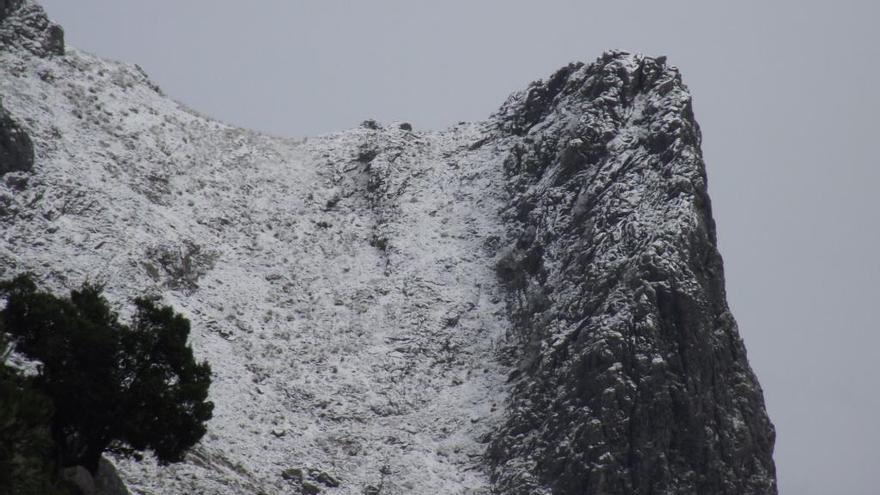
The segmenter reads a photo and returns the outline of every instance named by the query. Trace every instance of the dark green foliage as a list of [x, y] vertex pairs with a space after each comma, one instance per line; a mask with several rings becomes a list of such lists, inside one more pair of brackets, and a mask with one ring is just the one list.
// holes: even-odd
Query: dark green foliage
[[[30, 380], [21, 376], [4, 362], [0, 362], [0, 493], [24, 495], [66, 495], [70, 493], [58, 478], [57, 467], [53, 461], [53, 444], [50, 434], [50, 422], [52, 415], [52, 405], [50, 399], [36, 390]], [[5, 343], [0, 341], [0, 356], [5, 357]]]
[[98, 457], [112, 439], [114, 418], [118, 413], [118, 398], [122, 391], [119, 385], [119, 337], [123, 329], [100, 296], [100, 288], [88, 285], [72, 293], [69, 299], [58, 298], [50, 294], [36, 291], [34, 284], [25, 277], [19, 277], [1, 287], [9, 292], [7, 306], [1, 314], [6, 331], [17, 337], [17, 347], [20, 352], [42, 363], [36, 385], [47, 395], [52, 398], [56, 411], [52, 424], [52, 436], [60, 450], [62, 462], [66, 465], [89, 463], [97, 467]]
[[123, 435], [124, 441], [136, 450], [151, 448], [161, 462], [179, 462], [186, 450], [197, 442], [206, 432], [204, 423], [212, 416], [213, 404], [206, 401], [212, 371], [207, 363], [196, 364], [191, 349], [186, 343], [190, 330], [190, 322], [167, 306], [157, 306], [154, 300], [141, 298], [136, 300], [136, 312], [130, 331], [124, 333], [122, 344], [126, 361], [122, 367], [127, 373], [121, 378], [125, 384], [125, 409], [128, 415]]
[[27, 276], [21, 276], [0, 285], [0, 292], [7, 297], [7, 306], [0, 314], [5, 330], [15, 337], [18, 351], [41, 363], [35, 383], [54, 403], [55, 413], [52, 422], [52, 434], [63, 466], [82, 465], [94, 472], [101, 454], [112, 445], [118, 451], [130, 454], [150, 448], [161, 463], [176, 462], [206, 433], [204, 423], [212, 417], [213, 404], [206, 400], [211, 377], [208, 363], [195, 363], [191, 349], [186, 343], [190, 328], [189, 321], [166, 306], [158, 306], [154, 300], [141, 298], [135, 301], [135, 314], [130, 325], [123, 325], [101, 294], [101, 287], [85, 284], [65, 299], [39, 291]]

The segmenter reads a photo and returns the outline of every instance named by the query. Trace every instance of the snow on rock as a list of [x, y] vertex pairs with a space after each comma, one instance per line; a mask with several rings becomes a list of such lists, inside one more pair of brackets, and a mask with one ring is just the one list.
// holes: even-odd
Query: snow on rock
[[776, 494], [775, 468], [771, 457], [775, 434], [766, 413], [761, 389], [748, 363], [738, 330], [725, 301], [723, 267], [717, 247], [700, 147], [700, 132], [693, 116], [690, 96], [678, 72], [663, 59], [610, 51], [591, 64], [573, 64], [510, 98], [496, 116], [500, 136], [510, 144], [505, 166], [512, 200], [503, 215], [512, 235], [501, 271], [513, 295], [511, 306], [521, 368], [513, 388], [508, 418], [490, 447], [494, 481], [504, 494], [603, 494], [698, 493], [727, 494]]
[[64, 55], [64, 34], [62, 28], [48, 19], [43, 8], [32, 0], [0, 0], [0, 48], [7, 47], [14, 47], [24, 49], [32, 55], [39, 56]]
[[143, 493], [240, 493], [245, 490], [295, 494], [301, 487], [284, 472], [300, 468], [309, 482], [309, 469], [338, 481], [338, 487], [321, 485], [326, 492], [359, 494], [372, 485], [383, 493], [486, 493], [488, 479], [480, 459], [503, 408], [507, 370], [492, 357], [507, 327], [505, 302], [492, 268], [491, 240], [504, 234], [497, 212], [503, 207], [502, 173], [484, 150], [466, 150], [483, 133], [480, 125], [463, 125], [443, 132], [417, 133], [396, 126], [383, 129], [362, 128], [300, 142], [263, 136], [209, 120], [162, 96], [137, 67], [105, 61], [70, 48], [65, 57], [35, 59], [14, 51], [0, 52], [0, 90], [11, 113], [20, 119], [35, 143], [37, 160], [25, 190], [0, 185], [0, 194], [7, 202], [0, 258], [4, 276], [33, 270], [47, 287], [62, 291], [89, 279], [105, 282], [109, 296], [120, 304], [144, 291], [161, 295], [192, 320], [195, 353], [211, 363], [215, 374], [210, 396], [217, 406], [206, 437], [185, 463], [161, 469], [149, 462], [117, 461], [133, 491]]
[[0, 179], [0, 278], [31, 270], [48, 290], [65, 291], [87, 280], [105, 283], [108, 297], [125, 312], [127, 300], [144, 293], [159, 295], [192, 320], [194, 352], [214, 368], [211, 398], [217, 406], [206, 435], [182, 463], [160, 468], [151, 460], [114, 459], [133, 494], [368, 494], [609, 493], [775, 493], [771, 425], [726, 304], [696, 127], [686, 89], [665, 60], [612, 52], [591, 65], [575, 64], [515, 95], [489, 120], [430, 133], [369, 121], [352, 130], [301, 140], [269, 137], [211, 120], [164, 96], [138, 66], [108, 61], [59, 44], [59, 33], [31, 0], [0, 2], [0, 93], [5, 111], [0, 131], [19, 126], [33, 141], [34, 163]]

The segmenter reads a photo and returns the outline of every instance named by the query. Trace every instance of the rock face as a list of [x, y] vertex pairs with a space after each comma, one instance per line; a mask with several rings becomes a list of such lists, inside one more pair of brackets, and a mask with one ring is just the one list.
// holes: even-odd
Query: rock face
[[12, 171], [27, 171], [31, 170], [34, 160], [34, 152], [32, 143], [29, 137], [17, 123], [12, 118], [6, 110], [0, 104], [0, 176]]
[[692, 103], [678, 73], [663, 60], [614, 52], [589, 65], [574, 64], [512, 96], [489, 120], [430, 132], [367, 120], [359, 128], [301, 141], [265, 136], [210, 120], [165, 97], [140, 69], [64, 48], [60, 32], [30, 0], [0, 0], [0, 86], [7, 115], [0, 117], [1, 171], [34, 169], [34, 174], [9, 174], [0, 185], [0, 279], [30, 270], [47, 290], [64, 291], [90, 279], [104, 282], [110, 301], [119, 304], [145, 293], [161, 296], [193, 321], [193, 350], [214, 369], [211, 399], [217, 405], [206, 435], [183, 463], [161, 467], [148, 460], [112, 459], [133, 493], [297, 493], [305, 491], [338, 494], [774, 494], [773, 430], [726, 301]]
[[44, 57], [54, 55], [63, 55], [65, 47], [63, 29], [50, 21], [42, 7], [30, 0], [0, 0], [0, 47], [20, 47], [37, 56]]
[[109, 461], [103, 457], [99, 460], [97, 472], [94, 475], [82, 466], [77, 466], [63, 469], [62, 478], [75, 486], [81, 495], [130, 495], [130, 493], [119, 476], [114, 465]]
[[610, 52], [591, 65], [573, 64], [507, 101], [498, 116], [499, 130], [516, 136], [504, 165], [512, 200], [504, 215], [515, 239], [498, 268], [510, 289], [520, 365], [507, 422], [493, 443], [494, 477], [503, 493], [536, 493], [546, 486], [554, 494], [635, 494], [668, 493], [767, 494], [776, 492], [773, 460], [774, 430], [766, 415], [761, 390], [748, 364], [742, 341], [726, 304], [722, 263], [718, 250], [700, 148], [700, 132], [693, 115], [691, 99], [677, 71], [665, 65], [665, 60]]
[[114, 465], [109, 461], [102, 457], [99, 462], [98, 470], [94, 477], [95, 487], [97, 495], [130, 495], [130, 493], [119, 476]]

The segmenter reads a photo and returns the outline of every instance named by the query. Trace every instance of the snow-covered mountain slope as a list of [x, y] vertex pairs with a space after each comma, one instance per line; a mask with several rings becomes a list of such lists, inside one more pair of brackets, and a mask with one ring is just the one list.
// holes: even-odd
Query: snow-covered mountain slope
[[[0, 277], [31, 270], [45, 287], [62, 292], [87, 280], [105, 282], [109, 297], [119, 305], [144, 292], [158, 294], [192, 320], [195, 353], [212, 364], [215, 413], [205, 437], [183, 463], [160, 468], [150, 461], [115, 460], [132, 492], [147, 494], [243, 493], [422, 494], [551, 493], [696, 493], [710, 485], [720, 493], [773, 493], [772, 429], [725, 303], [697, 139], [679, 143], [677, 135], [695, 131], [685, 87], [664, 61], [621, 53], [608, 54], [591, 66], [576, 65], [516, 96], [488, 121], [430, 133], [367, 122], [357, 129], [300, 141], [261, 135], [208, 119], [165, 97], [137, 66], [103, 60], [71, 48], [56, 50], [57, 34], [30, 0], [9, 0], [0, 7], [0, 90], [3, 106], [34, 143], [33, 170], [7, 172], [0, 182]], [[695, 302], [690, 321], [678, 318], [685, 292]], [[714, 408], [708, 398], [730, 384]], [[635, 408], [652, 389], [648, 410]], [[655, 265], [669, 272], [667, 277], [650, 275]], [[691, 277], [709, 259], [712, 270]], [[662, 418], [662, 426], [644, 422], [647, 416]], [[670, 280], [690, 285], [673, 289]]]
[[424, 135], [401, 130], [358, 129], [301, 143], [263, 137], [201, 118], [158, 94], [134, 67], [114, 64], [71, 50], [64, 59], [42, 60], [34, 66], [7, 52], [0, 56], [4, 72], [21, 63], [19, 75], [2, 79], [6, 106], [21, 119], [37, 145], [37, 166], [25, 189], [3, 191], [12, 222], [7, 223], [1, 255], [7, 273], [30, 270], [40, 274], [46, 284], [59, 289], [96, 279], [106, 282], [109, 293], [120, 302], [144, 290], [160, 293], [193, 321], [196, 354], [211, 361], [215, 374], [211, 397], [217, 408], [206, 439], [188, 464], [158, 471], [127, 462], [122, 467], [133, 487], [149, 493], [240, 492], [231, 482], [284, 492], [283, 470], [315, 467], [340, 480], [339, 493], [359, 493], [369, 484], [403, 492], [478, 493], [487, 481], [476, 464], [483, 449], [477, 439], [489, 432], [504, 398], [504, 372], [491, 355], [506, 326], [505, 309], [485, 241], [503, 233], [494, 213], [501, 207], [500, 170], [490, 161], [457, 156], [480, 135], [475, 125]]

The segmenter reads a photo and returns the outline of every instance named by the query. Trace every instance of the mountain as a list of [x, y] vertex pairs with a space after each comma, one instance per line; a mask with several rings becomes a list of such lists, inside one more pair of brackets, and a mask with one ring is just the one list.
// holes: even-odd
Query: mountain
[[167, 97], [136, 65], [113, 62], [64, 46], [63, 33], [32, 0], [3, 0], [0, 6], [0, 226], [0, 277], [33, 271], [42, 286], [61, 293], [87, 280], [105, 283], [108, 297], [124, 311], [126, 301], [145, 292], [160, 296], [193, 321], [192, 347], [214, 370], [211, 398], [217, 406], [206, 436], [182, 463], [160, 468], [152, 460], [113, 459], [133, 493], [524, 494], [776, 494], [772, 425], [727, 303], [697, 126], [687, 88], [665, 58], [610, 51], [591, 64], [573, 64], [513, 95], [487, 120], [433, 132], [367, 121], [356, 129], [300, 140], [267, 136], [212, 120]]

